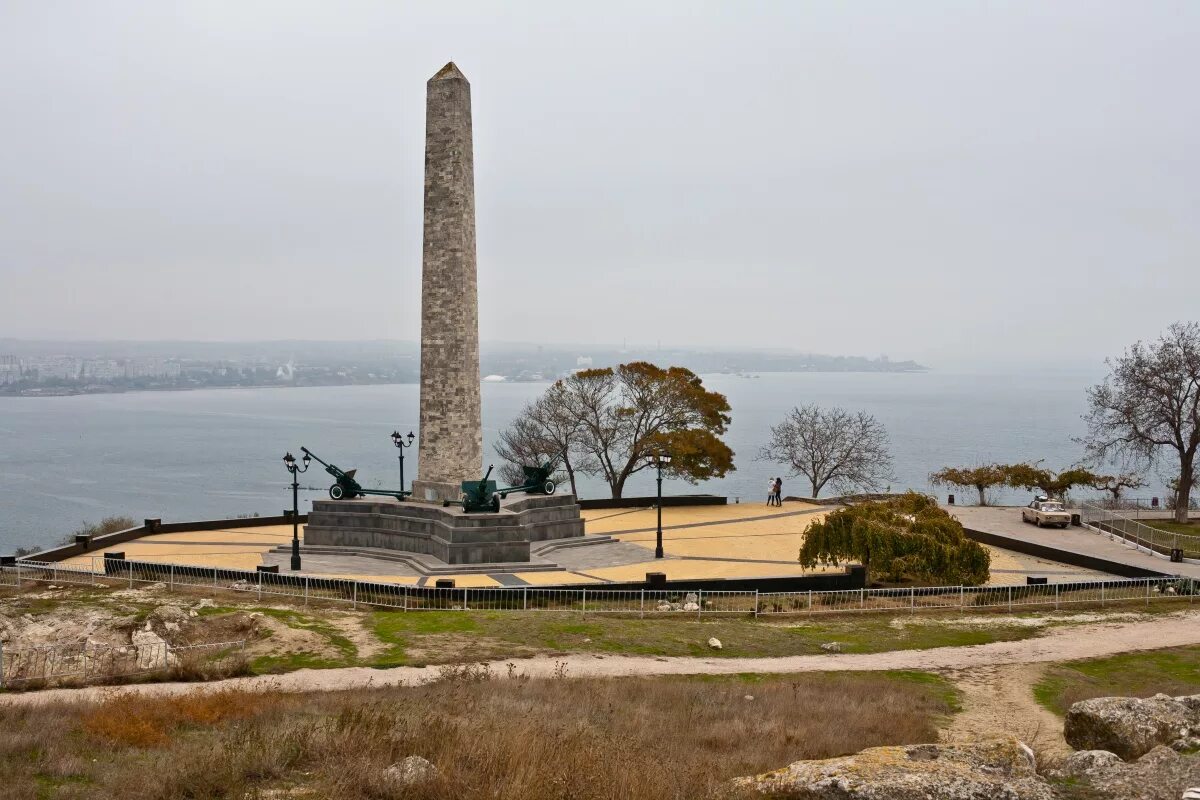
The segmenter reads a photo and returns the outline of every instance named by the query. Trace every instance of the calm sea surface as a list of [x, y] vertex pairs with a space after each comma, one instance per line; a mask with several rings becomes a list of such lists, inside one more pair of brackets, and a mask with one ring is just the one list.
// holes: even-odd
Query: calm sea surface
[[[357, 467], [364, 486], [395, 486], [399, 467], [389, 433], [418, 429], [418, 385], [138, 393], [50, 398], [2, 398], [0, 407], [0, 554], [19, 546], [51, 544], [82, 523], [113, 514], [181, 520], [280, 512], [291, 504], [288, 477], [280, 458], [304, 445], [343, 468]], [[1056, 469], [1078, 460], [1081, 449], [1070, 440], [1081, 432], [1085, 387], [1101, 376], [1085, 373], [974, 375], [932, 372], [925, 374], [765, 374], [753, 379], [719, 374], [705, 377], [706, 385], [729, 396], [734, 419], [727, 440], [736, 453], [737, 472], [699, 488], [760, 502], [769, 477], [783, 473], [783, 467], [755, 460], [769, 429], [794, 405], [809, 402], [870, 411], [890, 432], [897, 478], [892, 488], [929, 489], [926, 474], [943, 465], [1045, 458]], [[483, 384], [485, 445], [545, 384]], [[316, 464], [302, 480], [301, 508], [324, 496], [330, 480]], [[628, 495], [654, 492], [649, 472], [638, 475], [627, 490]], [[583, 497], [608, 496], [604, 485], [591, 480], [580, 486]], [[416, 447], [405, 453], [406, 481], [416, 475]], [[785, 477], [785, 493], [805, 494], [801, 480]], [[696, 491], [684, 482], [672, 482], [663, 491]], [[1161, 486], [1143, 492], [1161, 494]]]

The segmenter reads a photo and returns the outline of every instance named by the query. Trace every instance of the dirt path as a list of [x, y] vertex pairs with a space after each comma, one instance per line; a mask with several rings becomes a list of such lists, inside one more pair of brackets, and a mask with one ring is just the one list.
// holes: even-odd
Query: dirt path
[[943, 740], [950, 742], [972, 742], [1009, 735], [1024, 741], [1038, 752], [1061, 756], [1073, 751], [1062, 736], [1062, 721], [1035, 701], [1032, 688], [1040, 679], [1046, 667], [1043, 663], [981, 666], [968, 670], [949, 670], [944, 673], [959, 688], [962, 710], [951, 718], [950, 723], [941, 733]]
[[[1054, 628], [1038, 638], [973, 646], [860, 654], [830, 654], [767, 658], [708, 658], [578, 655], [513, 659], [516, 673], [536, 677], [616, 677], [666, 675], [906, 670], [937, 671], [961, 675], [967, 684], [967, 697], [972, 698], [971, 687], [986, 684], [987, 673], [980, 670], [1008, 665], [1027, 665], [1112, 655], [1123, 652], [1200, 644], [1200, 611], [1189, 611], [1137, 622], [1111, 623]], [[0, 696], [0, 706], [98, 698], [133, 693], [164, 695], [231, 689], [251, 691], [331, 691], [395, 685], [413, 685], [439, 678], [439, 666], [378, 669], [360, 667], [299, 671], [277, 676], [254, 676], [200, 684], [166, 683], [50, 690]], [[975, 707], [1003, 709], [1007, 690], [1002, 687], [994, 703], [983, 688], [975, 692]], [[488, 664], [495, 676], [507, 675], [507, 661]], [[984, 710], [974, 717], [977, 723], [987, 716]], [[950, 730], [968, 736], [968, 727]], [[995, 672], [1000, 683], [1007, 672]]]

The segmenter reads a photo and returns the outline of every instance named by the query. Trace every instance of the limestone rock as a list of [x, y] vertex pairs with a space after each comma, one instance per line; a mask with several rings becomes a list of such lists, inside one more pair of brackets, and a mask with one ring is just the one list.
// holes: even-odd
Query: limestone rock
[[715, 637], [711, 637], [707, 643], [710, 648], [715, 650], [719, 650], [723, 649], [722, 643], [719, 639]]
[[1064, 774], [1054, 776], [1068, 779], [1076, 792], [1068, 796], [1128, 800], [1177, 800], [1191, 788], [1200, 784], [1200, 758], [1180, 755], [1170, 748], [1160, 745], [1134, 762], [1128, 763], [1117, 760], [1104, 768], [1094, 768], [1073, 776]]
[[1054, 771], [1056, 777], [1072, 779], [1095, 775], [1118, 768], [1124, 763], [1120, 757], [1110, 751], [1100, 750], [1086, 750], [1075, 752], [1065, 758], [1058, 768]]
[[682, 607], [682, 610], [686, 612], [696, 612], [700, 610], [699, 605], [695, 602], [685, 602]]
[[147, 670], [163, 669], [177, 664], [177, 657], [170, 650], [165, 640], [152, 630], [149, 620], [143, 630], [134, 631], [131, 635], [131, 641], [136, 650], [136, 663], [138, 669]]
[[411, 755], [385, 769], [384, 774], [388, 781], [403, 786], [410, 786], [425, 783], [437, 779], [440, 774], [438, 768], [431, 762], [421, 756]]
[[871, 748], [851, 756], [815, 761], [801, 761], [779, 770], [761, 775], [736, 779], [736, 786], [767, 795], [788, 797], [794, 800], [1054, 800], [1050, 786], [1037, 775], [1024, 745], [1014, 740], [957, 745], [933, 744]]
[[821, 644], [820, 647], [823, 651], [834, 653], [838, 653], [842, 652], [842, 647], [841, 643], [834, 641], [836, 642], [829, 642]]
[[1157, 746], [1183, 742], [1182, 747], [1195, 733], [1200, 735], [1200, 714], [1187, 704], [1166, 695], [1156, 695], [1147, 699], [1116, 697], [1095, 698], [1075, 703], [1067, 713], [1064, 725], [1064, 737], [1072, 747], [1082, 750], [1109, 750], [1129, 762], [1149, 752]]

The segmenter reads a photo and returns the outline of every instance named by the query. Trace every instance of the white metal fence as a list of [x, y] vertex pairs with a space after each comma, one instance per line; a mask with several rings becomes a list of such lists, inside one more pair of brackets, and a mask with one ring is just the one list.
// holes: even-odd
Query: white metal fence
[[1141, 549], [1162, 555], [1170, 556], [1173, 551], [1178, 551], [1183, 558], [1193, 558], [1200, 559], [1200, 536], [1177, 533], [1160, 529], [1133, 518], [1124, 513], [1091, 505], [1084, 505], [1081, 509], [1081, 523], [1099, 531], [1119, 538], [1127, 544]]
[[97, 646], [86, 644], [17, 649], [0, 645], [0, 688], [24, 686], [31, 682], [46, 682], [69, 681], [79, 683], [94, 683], [117, 677], [165, 671], [190, 665], [220, 668], [226, 659], [241, 655], [245, 641], [238, 641], [175, 646], [162, 642], [113, 646]]
[[112, 587], [160, 584], [167, 590], [202, 588], [239, 592], [260, 599], [283, 596], [315, 602], [329, 602], [406, 611], [444, 610], [459, 611], [560, 611], [587, 614], [616, 613], [639, 616], [740, 614], [751, 615], [916, 611], [930, 609], [960, 610], [1054, 608], [1072, 604], [1144, 601], [1173, 598], [1192, 602], [1200, 588], [1200, 581], [1185, 576], [1030, 585], [919, 587], [825, 591], [774, 592], [715, 590], [663, 590], [606, 588], [602, 585], [574, 588], [509, 587], [483, 588], [441, 588], [185, 565], [96, 558], [91, 567], [24, 561], [0, 567], [0, 585], [21, 586], [27, 582], [98, 585]]

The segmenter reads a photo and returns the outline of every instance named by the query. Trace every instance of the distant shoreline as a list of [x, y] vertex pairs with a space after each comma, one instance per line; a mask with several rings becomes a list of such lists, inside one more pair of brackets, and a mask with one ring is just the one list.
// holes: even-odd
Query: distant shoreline
[[[326, 383], [238, 385], [139, 387], [133, 388], [102, 386], [91, 389], [83, 387], [76, 388], [56, 387], [43, 390], [29, 389], [16, 392], [0, 391], [0, 399], [30, 399], [102, 395], [115, 395], [149, 393], [185, 392], [210, 390], [285, 389], [316, 388], [338, 388], [354, 386], [388, 386], [419, 385], [419, 381], [386, 381], [369, 383]], [[930, 368], [908, 369], [842, 370], [815, 369], [811, 370], [780, 370], [745, 372], [701, 372], [702, 377], [715, 375], [753, 379], [765, 374], [927, 374]], [[480, 381], [486, 383], [528, 384], [553, 383], [553, 379], [537, 380], [507, 379], [503, 381]]]

